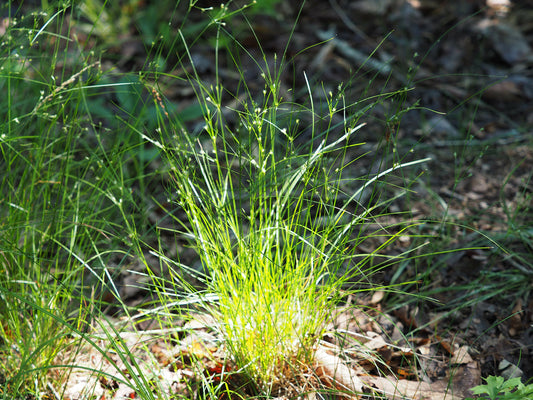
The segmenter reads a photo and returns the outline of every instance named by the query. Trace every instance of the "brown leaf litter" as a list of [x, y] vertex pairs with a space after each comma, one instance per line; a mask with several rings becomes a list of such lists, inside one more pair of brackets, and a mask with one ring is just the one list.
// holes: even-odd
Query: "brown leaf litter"
[[[479, 364], [472, 355], [472, 350], [465, 344], [452, 338], [438, 336], [433, 328], [419, 330], [415, 337], [404, 333], [409, 331], [399, 318], [380, 312], [379, 306], [370, 302], [366, 304], [348, 305], [337, 309], [315, 351], [314, 364], [310, 366], [300, 366], [289, 371], [273, 393], [278, 398], [301, 396], [312, 399], [325, 390], [339, 398], [362, 398], [417, 399], [422, 400], [461, 399], [468, 394], [468, 389], [481, 383]], [[206, 394], [206, 385], [227, 389], [218, 391], [218, 398], [255, 398], [257, 387], [247, 378], [242, 369], [233, 362], [216, 330], [212, 329], [215, 323], [211, 318], [204, 316], [181, 327], [166, 329], [139, 330], [132, 324], [123, 323], [119, 333], [117, 321], [103, 322], [84, 338], [73, 338], [71, 344], [60, 353], [50, 374], [56, 384], [53, 391], [57, 397], [65, 400], [106, 399], [140, 399], [144, 389], [172, 398], [177, 397], [195, 398]]]

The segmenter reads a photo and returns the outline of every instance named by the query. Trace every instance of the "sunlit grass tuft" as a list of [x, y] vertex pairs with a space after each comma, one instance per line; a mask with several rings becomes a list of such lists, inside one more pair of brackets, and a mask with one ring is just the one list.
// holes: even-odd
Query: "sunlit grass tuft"
[[[341, 93], [336, 99], [329, 98], [323, 116], [314, 112], [312, 89], [308, 85], [310, 106], [302, 107], [285, 102], [280, 95], [280, 71], [284, 66], [281, 60], [274, 70], [262, 68], [264, 84], [262, 103], [250, 95], [242, 103], [243, 111], [233, 111], [238, 122], [236, 129], [227, 121], [223, 103], [224, 94], [222, 86], [207, 87], [193, 74], [190, 79], [204, 110], [205, 126], [200, 134], [194, 136], [173, 120], [161, 123], [156, 146], [164, 149], [171, 167], [174, 184], [168, 196], [185, 212], [187, 221], [175, 219], [184, 229], [179, 232], [195, 246], [202, 267], [199, 271], [171, 262], [182, 282], [174, 281], [176, 295], [185, 294], [190, 300], [191, 290], [201, 308], [216, 317], [218, 329], [235, 364], [252, 378], [260, 392], [270, 394], [289, 387], [299, 373], [312, 369], [315, 352], [331, 313], [347, 293], [373, 289], [369, 278], [376, 272], [370, 260], [399, 236], [398, 229], [388, 233], [385, 225], [372, 234], [364, 233], [366, 224], [377, 221], [390, 202], [400, 195], [385, 197], [376, 191], [376, 185], [384, 186], [388, 175], [401, 168], [414, 166], [428, 160], [393, 165], [372, 176], [363, 176], [360, 180], [347, 178], [347, 171], [352, 162], [350, 152], [362, 144], [357, 142], [357, 134], [365, 125], [358, 122], [359, 117], [347, 117], [334, 135], [330, 119], [338, 111], [337, 106], [345, 103]], [[307, 127], [311, 133], [309, 141], [302, 148], [294, 145], [302, 129], [289, 121], [304, 115], [311, 121], [321, 120], [327, 130], [319, 130], [318, 124]], [[373, 235], [387, 237], [385, 244], [368, 254], [358, 252], [358, 246]], [[203, 284], [203, 288], [192, 287], [186, 279], [191, 273]], [[346, 184], [355, 189], [350, 193], [345, 192]]]

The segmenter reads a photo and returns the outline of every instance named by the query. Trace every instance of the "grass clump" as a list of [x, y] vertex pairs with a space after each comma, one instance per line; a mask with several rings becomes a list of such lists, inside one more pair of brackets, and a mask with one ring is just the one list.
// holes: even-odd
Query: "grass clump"
[[6, 30], [0, 45], [0, 85], [4, 94], [0, 100], [0, 283], [0, 397], [41, 396], [49, 385], [50, 373], [58, 354], [72, 339], [72, 334], [89, 330], [94, 317], [107, 306], [110, 299], [123, 306], [115, 281], [130, 252], [135, 236], [135, 221], [140, 224], [143, 220], [137, 204], [143, 203], [138, 199], [133, 203], [133, 188], [141, 186], [142, 174], [134, 156], [138, 147], [137, 135], [113, 131], [111, 123], [96, 123], [91, 106], [91, 96], [100, 92], [91, 88], [102, 76], [100, 62], [90, 55], [84, 58], [71, 31], [76, 9], [65, 3], [52, 12], [25, 13], [10, 2], [1, 8], [8, 13], [3, 26]]
[[[247, 90], [246, 81], [241, 82], [249, 96], [239, 102], [240, 110], [230, 110], [238, 117], [236, 122], [227, 122], [224, 111], [225, 93], [221, 85], [207, 87], [193, 74], [191, 80], [204, 107], [205, 126], [199, 134], [192, 134], [172, 120], [158, 128], [161, 135], [157, 144], [167, 155], [174, 183], [168, 195], [185, 211], [186, 221], [175, 219], [185, 229], [180, 231], [188, 238], [198, 253], [202, 267], [196, 270], [176, 263], [182, 280], [175, 287], [177, 293], [194, 294], [203, 309], [215, 316], [217, 326], [234, 361], [256, 384], [256, 391], [279, 394], [296, 384], [313, 370], [314, 355], [330, 316], [343, 297], [358, 291], [375, 290], [370, 277], [385, 265], [371, 262], [378, 252], [395, 240], [407, 226], [380, 226], [371, 233], [366, 226], [387, 214], [383, 211], [396, 196], [381, 198], [377, 188], [383, 189], [388, 175], [401, 168], [418, 164], [427, 160], [412, 161], [384, 168], [377, 174], [356, 179], [348, 176], [347, 167], [357, 160], [353, 150], [362, 144], [355, 141], [356, 133], [365, 126], [358, 121], [362, 114], [345, 118], [342, 126], [332, 126], [332, 118], [337, 111], [345, 112], [350, 108], [343, 105], [343, 92], [334, 98], [330, 93], [323, 116], [315, 113], [311, 88], [309, 108], [284, 101], [279, 92], [283, 61], [278, 69], [261, 68], [264, 86], [261, 105]], [[370, 254], [361, 253], [358, 246], [373, 236], [383, 238], [383, 245]], [[310, 115], [309, 138], [304, 147], [295, 145], [304, 131], [295, 120]], [[186, 278], [191, 274], [202, 282], [202, 288], [192, 287]], [[360, 184], [351, 192], [346, 191], [347, 182], [351, 188], [356, 181]]]

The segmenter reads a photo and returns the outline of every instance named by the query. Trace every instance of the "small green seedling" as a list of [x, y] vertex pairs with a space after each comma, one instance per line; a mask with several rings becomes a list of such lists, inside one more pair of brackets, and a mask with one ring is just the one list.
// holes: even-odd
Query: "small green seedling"
[[[490, 376], [485, 379], [486, 384], [477, 386], [472, 389], [472, 392], [477, 395], [484, 395], [481, 397], [477, 397], [478, 400], [516, 400], [533, 399], [533, 383], [526, 386], [521, 382], [520, 378], [514, 378], [507, 380], [500, 376]], [[473, 398], [468, 398], [465, 400], [473, 400]]]

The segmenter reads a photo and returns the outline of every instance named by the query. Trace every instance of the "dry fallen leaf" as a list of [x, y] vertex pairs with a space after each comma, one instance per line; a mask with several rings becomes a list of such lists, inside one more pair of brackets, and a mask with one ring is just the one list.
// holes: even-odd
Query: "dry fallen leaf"
[[402, 400], [406, 398], [416, 400], [459, 400], [463, 398], [453, 394], [447, 384], [447, 381], [439, 381], [430, 384], [425, 382], [420, 382], [404, 380], [400, 380], [393, 376], [379, 377], [366, 376], [362, 379], [371, 386], [378, 389], [378, 392], [385, 394], [389, 400]]
[[451, 364], [467, 364], [473, 362], [473, 360], [469, 353], [469, 347], [467, 346], [463, 346], [461, 347], [455, 351], [450, 361]]
[[315, 354], [315, 372], [322, 382], [332, 387], [342, 390], [346, 390], [358, 393], [361, 393], [363, 388], [363, 383], [355, 373], [353, 369], [348, 367], [338, 356], [330, 354], [323, 349], [319, 348]]

